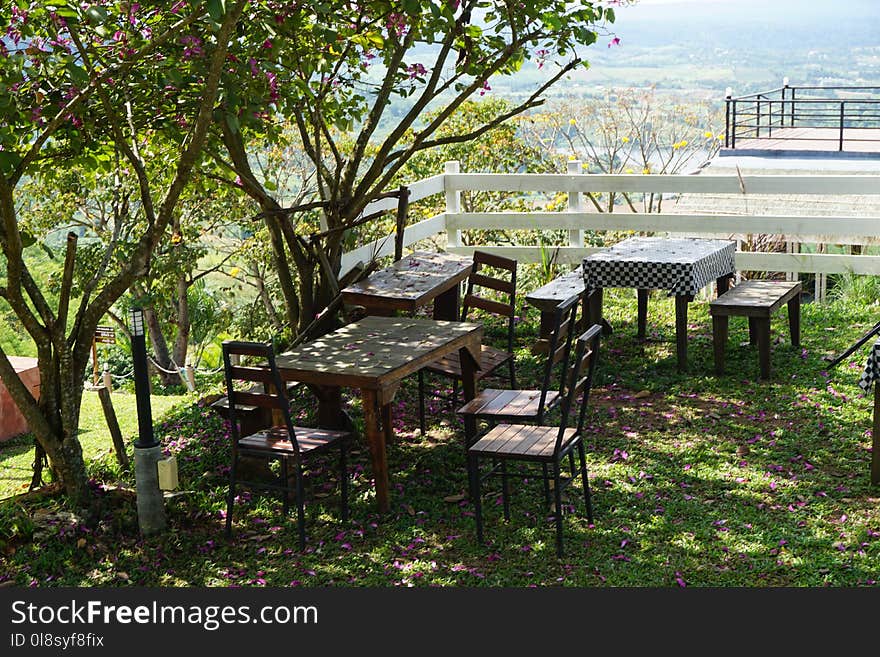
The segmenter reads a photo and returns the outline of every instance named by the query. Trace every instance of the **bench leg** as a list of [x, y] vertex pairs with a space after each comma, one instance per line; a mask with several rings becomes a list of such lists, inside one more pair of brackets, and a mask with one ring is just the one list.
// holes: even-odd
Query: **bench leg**
[[640, 341], [645, 340], [646, 334], [647, 313], [648, 297], [649, 290], [645, 289], [637, 289], [637, 294], [638, 310], [637, 314], [638, 322], [637, 326], [638, 330], [637, 336]]
[[790, 338], [792, 346], [800, 346], [800, 295], [798, 294], [788, 301], [788, 316], [790, 331]]
[[770, 378], [770, 317], [762, 318], [754, 318], [755, 330], [757, 337], [757, 341], [759, 354], [760, 376], [763, 380]]
[[725, 365], [725, 351], [728, 338], [728, 321], [729, 319], [727, 315], [713, 315], [712, 319], [713, 325], [713, 342], [715, 366], [716, 374], [720, 375], [724, 373]]

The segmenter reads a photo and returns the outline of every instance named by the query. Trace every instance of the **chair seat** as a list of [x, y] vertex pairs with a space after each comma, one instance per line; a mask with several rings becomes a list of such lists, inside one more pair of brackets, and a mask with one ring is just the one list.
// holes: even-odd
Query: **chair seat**
[[[485, 389], [477, 394], [475, 398], [467, 403], [458, 410], [458, 414], [482, 417], [521, 419], [537, 418], [539, 411], [541, 390], [511, 390]], [[548, 391], [545, 400], [545, 410], [552, 408], [558, 401], [560, 396], [558, 391]]]
[[[499, 424], [494, 427], [468, 449], [469, 453], [483, 455], [498, 458], [509, 458], [543, 460], [553, 460], [556, 455], [555, 447], [560, 427], [510, 424]], [[566, 447], [577, 434], [576, 428], [566, 428], [563, 437], [560, 447]]]
[[[480, 369], [476, 373], [477, 379], [481, 379], [490, 374], [501, 365], [514, 357], [512, 353], [487, 345], [482, 345]], [[429, 371], [460, 379], [462, 374], [459, 352], [455, 352], [429, 364], [424, 368]]]
[[[254, 450], [296, 454], [291, 442], [290, 442], [287, 428], [275, 426], [241, 438], [238, 444], [240, 448]], [[330, 446], [347, 437], [349, 432], [341, 430], [322, 429], [296, 426], [294, 430], [301, 454], [311, 452]]]

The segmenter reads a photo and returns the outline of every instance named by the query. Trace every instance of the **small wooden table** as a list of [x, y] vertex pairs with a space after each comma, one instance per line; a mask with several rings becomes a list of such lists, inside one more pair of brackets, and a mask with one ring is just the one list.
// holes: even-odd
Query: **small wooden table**
[[412, 313], [418, 308], [434, 301], [433, 318], [454, 321], [459, 318], [460, 283], [468, 277], [473, 266], [472, 257], [445, 253], [419, 252], [408, 255], [387, 268], [375, 272], [366, 279], [344, 288], [341, 292], [344, 303], [364, 306], [368, 315], [392, 315], [397, 311]]
[[698, 291], [715, 279], [717, 283], [717, 292], [719, 296], [728, 290], [730, 278], [735, 270], [735, 242], [728, 240], [715, 240], [691, 238], [631, 237], [585, 258], [582, 264], [585, 286], [589, 293], [589, 308], [590, 324], [602, 322], [602, 290], [606, 287], [629, 287], [638, 289], [638, 335], [641, 340], [645, 334], [648, 291], [652, 289], [666, 289], [675, 296], [677, 364], [679, 371], [685, 371], [687, 362], [687, 305]]
[[[318, 388], [337, 389], [343, 387], [359, 388], [363, 403], [366, 439], [370, 447], [379, 511], [387, 512], [389, 503], [386, 443], [392, 438], [391, 403], [402, 380], [427, 364], [458, 350], [462, 366], [462, 384], [466, 401], [474, 398], [476, 390], [476, 372], [479, 366], [483, 329], [481, 324], [414, 318], [369, 316], [278, 356], [276, 360], [282, 378], [287, 381], [299, 381]], [[324, 409], [322, 417], [341, 417], [340, 409]], [[320, 403], [329, 403], [338, 395], [319, 395]]]

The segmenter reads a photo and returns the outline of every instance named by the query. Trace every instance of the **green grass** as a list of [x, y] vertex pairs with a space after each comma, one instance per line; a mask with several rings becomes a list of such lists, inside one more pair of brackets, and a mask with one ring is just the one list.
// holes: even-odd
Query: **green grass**
[[[0, 442], [0, 500], [27, 491], [31, 478], [34, 451], [33, 437], [27, 434], [4, 442]], [[83, 395], [80, 432], [79, 436], [85, 458], [91, 461], [114, 462], [111, 438], [98, 396], [95, 392], [86, 391]], [[111, 396], [120, 429], [126, 444], [131, 445], [137, 433], [137, 416], [135, 398], [133, 394], [115, 390]], [[160, 418], [173, 406], [189, 398], [188, 396], [156, 395], [151, 398], [151, 405], [154, 418]]]
[[[358, 441], [352, 460], [352, 519], [339, 522], [332, 464], [309, 472], [306, 551], [297, 551], [295, 521], [283, 518], [279, 501], [271, 496], [242, 495], [234, 513], [234, 541], [225, 540], [222, 534], [227, 446], [223, 425], [208, 410], [195, 406], [178, 407], [161, 429], [169, 451], [177, 454], [184, 494], [166, 502], [170, 530], [160, 538], [140, 539], [132, 497], [109, 486], [103, 490], [101, 516], [89, 525], [75, 517], [51, 515], [64, 507], [56, 498], [0, 507], [0, 577], [20, 585], [317, 586], [647, 586], [796, 587], [874, 585], [880, 578], [880, 491], [869, 484], [871, 405], [856, 386], [867, 350], [861, 350], [830, 372], [823, 357], [841, 352], [878, 319], [872, 309], [845, 302], [803, 306], [801, 348], [789, 345], [784, 309], [773, 321], [772, 381], [757, 382], [758, 364], [744, 318], [731, 319], [727, 375], [713, 375], [710, 323], [705, 302], [691, 304], [688, 373], [676, 372], [672, 302], [662, 294], [651, 296], [647, 342], [635, 339], [635, 294], [610, 290], [605, 312], [615, 332], [605, 341], [586, 432], [596, 523], [585, 522], [580, 480], [565, 493], [573, 512], [564, 517], [566, 557], [555, 557], [553, 529], [535, 476], [513, 482], [512, 521], [503, 521], [496, 481], [483, 482], [487, 545], [477, 545], [467, 487], [460, 421], [439, 402], [432, 403], [429, 436], [419, 437], [413, 381], [406, 381], [394, 401], [395, 440], [388, 448], [393, 506], [389, 514], [377, 515], [367, 449]], [[541, 364], [527, 349], [536, 336], [536, 316], [517, 326], [520, 384], [534, 384]], [[315, 405], [306, 396], [296, 401], [304, 422], [308, 421]], [[358, 427], [362, 421], [359, 401], [352, 398], [350, 408]], [[489, 326], [488, 338], [500, 340], [500, 327]]]

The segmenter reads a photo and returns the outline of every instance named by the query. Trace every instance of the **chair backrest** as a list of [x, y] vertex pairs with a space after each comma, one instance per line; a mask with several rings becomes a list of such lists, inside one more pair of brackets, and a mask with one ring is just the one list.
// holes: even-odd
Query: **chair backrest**
[[[548, 352], [542, 380], [541, 393], [539, 401], [538, 422], [542, 422], [547, 396], [552, 386], [562, 397], [566, 387], [566, 375], [569, 365], [569, 361], [576, 322], [576, 314], [579, 306], [580, 296], [575, 294], [559, 304], [555, 309], [552, 329], [548, 337]], [[554, 368], [559, 369], [559, 381], [557, 386], [552, 384]]]
[[[276, 363], [272, 343], [237, 341], [223, 341], [222, 347], [230, 422], [232, 426], [232, 434], [236, 444], [241, 439], [237, 415], [238, 407], [254, 406], [280, 412], [284, 419], [284, 425], [288, 432], [291, 443], [295, 451], [300, 452], [296, 439], [285, 385], [280, 376]], [[248, 365], [232, 364], [232, 355], [249, 357], [259, 359], [257, 365]], [[236, 389], [236, 384], [247, 383], [253, 384], [246, 389]]]
[[[507, 318], [508, 322], [507, 342], [509, 352], [513, 352], [516, 289], [516, 279], [517, 261], [500, 256], [476, 250], [473, 254], [473, 267], [469, 276], [462, 306], [461, 321], [467, 321], [471, 309], [476, 308]], [[481, 295], [481, 288], [490, 289], [503, 294], [506, 298], [506, 304]], [[503, 270], [510, 273], [509, 279], [488, 275], [484, 272], [486, 267]]]
[[582, 432], [595, 372], [599, 356], [599, 344], [602, 330], [600, 324], [594, 324], [578, 337], [573, 360], [570, 368], [565, 396], [562, 402], [562, 413], [559, 432], [557, 437], [556, 450], [560, 448], [570, 417], [570, 413], [580, 395], [580, 405], [577, 422], [577, 435]]

